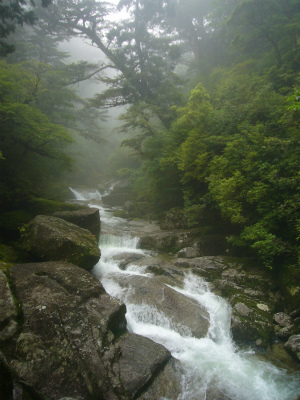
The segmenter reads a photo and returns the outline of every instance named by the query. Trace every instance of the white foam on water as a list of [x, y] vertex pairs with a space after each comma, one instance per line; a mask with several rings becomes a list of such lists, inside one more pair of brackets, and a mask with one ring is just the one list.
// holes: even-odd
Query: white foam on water
[[94, 191], [83, 189], [74, 189], [70, 187], [69, 186], [69, 190], [74, 194], [76, 200], [81, 201], [102, 200], [102, 197], [100, 193], [97, 189], [93, 190]]
[[[126, 275], [143, 275], [151, 279], [151, 274], [145, 273], [146, 267], [130, 264], [123, 270], [119, 269], [120, 260], [113, 258], [124, 253], [148, 254], [142, 250], [138, 248], [138, 238], [133, 237], [127, 233], [121, 236], [110, 234], [101, 235], [100, 247], [102, 254], [100, 261], [95, 267], [93, 272], [101, 281], [104, 287], [109, 294], [124, 301], [127, 307], [127, 312], [126, 316], [129, 330], [133, 332], [147, 337], [165, 346], [183, 366], [183, 371], [181, 383], [182, 391], [177, 400], [206, 400], [209, 392], [210, 399], [217, 398], [221, 392], [225, 398], [233, 400], [296, 400], [300, 392], [300, 378], [298, 373], [288, 374], [286, 370], [278, 368], [270, 363], [262, 361], [256, 356], [254, 351], [239, 351], [232, 340], [230, 332], [231, 309], [227, 301], [213, 294], [204, 280], [191, 273], [186, 274], [183, 287], [168, 286], [183, 295], [197, 301], [201, 307], [205, 307], [210, 317], [210, 326], [207, 336], [203, 338], [195, 338], [187, 327], [180, 326], [157, 309], [155, 305], [129, 303], [130, 293], [135, 289], [128, 284], [123, 287], [116, 281]], [[114, 217], [109, 210], [99, 207], [101, 215], [101, 221], [115, 229], [119, 229], [118, 234], [122, 231], [124, 220]], [[95, 192], [89, 194], [75, 191], [78, 201], [80, 196], [89, 201], [96, 196]], [[159, 400], [169, 400], [163, 398]]]
[[212, 326], [208, 333], [207, 337], [201, 339], [178, 333], [178, 329], [174, 328], [170, 319], [160, 314], [155, 315], [155, 308], [144, 305], [127, 305], [127, 319], [129, 328], [133, 332], [147, 337], [163, 345], [170, 350], [173, 356], [183, 363], [185, 372], [182, 378], [183, 391], [179, 399], [194, 400], [206, 399], [207, 389], [214, 388], [233, 400], [295, 400], [299, 391], [296, 384], [300, 382], [298, 377], [288, 376], [285, 370], [278, 368], [267, 362], [260, 361], [251, 353], [239, 352], [231, 339], [229, 327], [230, 321], [230, 308], [225, 300], [210, 292], [208, 286], [203, 280], [189, 273], [185, 280], [185, 285], [183, 289], [175, 288], [181, 293], [198, 301], [202, 306], [206, 306], [212, 322]]

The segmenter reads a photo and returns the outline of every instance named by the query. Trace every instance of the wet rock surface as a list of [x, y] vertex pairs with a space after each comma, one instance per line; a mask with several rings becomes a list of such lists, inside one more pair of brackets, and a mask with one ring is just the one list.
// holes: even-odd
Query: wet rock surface
[[170, 352], [163, 347], [158, 345], [151, 340], [141, 336], [128, 333], [119, 340], [118, 345], [120, 346], [121, 352], [120, 358], [118, 364], [115, 368], [116, 372], [120, 374], [120, 378], [126, 390], [133, 397], [142, 392], [151, 382], [164, 368], [167, 363], [171, 358]]
[[[228, 299], [232, 307], [232, 320], [231, 327], [233, 338], [238, 341], [250, 343], [265, 347], [270, 344], [275, 337], [273, 314], [281, 304], [281, 296], [274, 288], [274, 282], [268, 271], [263, 271], [249, 262], [244, 264], [242, 259], [222, 256], [209, 256], [205, 257], [185, 258], [170, 258], [165, 261], [160, 261], [156, 258], [147, 257], [138, 261], [139, 265], [148, 265], [146, 271], [160, 277], [160, 281], [171, 285], [177, 282], [180, 287], [185, 272], [191, 271], [211, 283], [211, 289], [217, 294]], [[137, 302], [145, 298], [150, 299], [153, 292], [153, 299], [159, 299], [160, 295], [155, 288], [148, 289], [146, 283], [139, 282], [135, 285], [136, 289]], [[191, 322], [185, 320], [186, 311], [182, 311], [179, 317], [184, 319], [183, 323], [190, 327]], [[192, 328], [192, 334], [201, 337], [197, 332]], [[157, 307], [160, 308], [160, 302], [156, 301]], [[149, 287], [156, 281], [152, 279]]]
[[[226, 251], [227, 245], [224, 235], [210, 234], [204, 235], [202, 230], [196, 229], [185, 230], [181, 229], [180, 230], [158, 231], [140, 237], [140, 247], [146, 249], [175, 254], [179, 252], [179, 256], [183, 256], [188, 258], [198, 256], [203, 256], [212, 255], [216, 256], [221, 255]], [[194, 254], [190, 254], [192, 249]]]
[[80, 227], [88, 230], [95, 236], [97, 240], [99, 240], [100, 228], [101, 228], [100, 223], [100, 216], [98, 208], [85, 208], [80, 210], [74, 211], [62, 211], [54, 213], [53, 216], [67, 221]]
[[100, 260], [100, 252], [97, 241], [91, 232], [78, 226], [59, 218], [41, 215], [36, 217], [29, 223], [24, 240], [24, 244], [26, 248], [33, 256], [38, 261], [64, 261], [72, 263], [90, 271], [95, 264]]
[[[159, 400], [166, 398], [174, 400], [179, 398], [182, 389], [180, 379], [182, 365], [163, 347], [146, 338], [127, 332], [125, 316], [126, 309], [123, 303], [108, 296], [99, 281], [81, 268], [60, 262], [53, 262], [17, 265], [10, 268], [10, 274], [0, 274], [0, 291], [3, 308], [0, 312], [0, 341], [2, 345], [0, 355], [0, 392], [6, 399], [23, 400], [31, 399], [40, 400], [126, 399]], [[209, 319], [207, 313], [191, 300], [183, 296], [168, 285], [181, 287], [185, 273], [190, 271], [210, 282], [211, 289], [218, 295], [228, 298], [233, 310], [231, 326], [234, 339], [265, 347], [272, 342], [275, 334], [287, 342], [286, 348], [299, 361], [299, 331], [290, 329], [299, 326], [300, 311], [295, 306], [291, 313], [279, 318], [282, 307], [281, 298], [268, 271], [261, 271], [254, 263], [223, 256], [225, 249], [211, 235], [209, 239], [198, 238], [194, 231], [161, 232], [156, 224], [147, 224], [140, 221], [135, 223], [145, 232], [139, 236], [147, 249], [175, 254], [180, 249], [178, 255], [150, 256], [133, 253], [121, 254], [113, 258], [124, 271], [134, 264], [145, 266], [145, 272], [152, 275], [150, 286], [148, 276], [134, 276], [136, 290], [129, 295], [129, 306], [143, 303], [152, 305], [163, 315], [172, 316], [172, 327], [179, 332], [191, 334], [196, 337], [204, 337], [208, 331]], [[216, 389], [209, 389], [205, 397], [210, 400], [222, 400], [230, 398]], [[126, 287], [126, 273], [119, 282], [121, 289]], [[128, 233], [136, 234], [129, 226]]]
[[[20, 399], [25, 399], [28, 393], [36, 399], [50, 399], [73, 398], [77, 400], [94, 398], [105, 399], [130, 399], [145, 389], [164, 368], [172, 356], [163, 346], [143, 337], [127, 333], [125, 316], [126, 308], [123, 303], [107, 295], [99, 281], [86, 271], [71, 264], [50, 262], [18, 265], [10, 267], [9, 278], [14, 291], [13, 296], [17, 299], [22, 317], [18, 322], [18, 332], [11, 332], [10, 340], [6, 340], [0, 360], [0, 377], [6, 378], [6, 387], [1, 388], [3, 393], [8, 394], [7, 399], [12, 398], [11, 391], [18, 392]], [[11, 300], [6, 308], [7, 318], [15, 318], [15, 313], [11, 311]]]
[[[144, 276], [136, 276], [126, 279], [126, 277], [116, 278], [121, 288], [128, 286], [135, 288], [126, 297], [127, 304], [132, 304], [150, 306], [154, 308], [161, 315], [161, 319], [165, 317], [171, 320], [172, 329], [183, 335], [191, 335], [197, 338], [201, 338], [206, 336], [209, 328], [209, 314], [196, 300], [187, 297], [165, 284], [161, 279], [142, 277]], [[138, 308], [138, 318], [143, 320], [143, 314]], [[149, 314], [145, 317], [149, 320]], [[153, 316], [157, 315], [155, 312]]]

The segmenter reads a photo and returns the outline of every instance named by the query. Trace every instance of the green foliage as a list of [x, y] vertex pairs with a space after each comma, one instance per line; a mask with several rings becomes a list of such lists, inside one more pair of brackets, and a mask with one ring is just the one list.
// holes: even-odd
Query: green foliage
[[0, 123], [1, 127], [0, 142], [3, 158], [0, 162], [3, 179], [1, 184], [2, 196], [2, 202], [10, 202], [22, 195], [27, 196], [36, 193], [47, 186], [47, 181], [56, 175], [62, 169], [70, 166], [70, 159], [63, 151], [65, 146], [74, 141], [64, 127], [50, 122], [47, 116], [33, 105], [33, 99], [38, 96], [41, 90], [38, 84], [37, 77], [27, 63], [11, 65], [2, 60], [0, 64]]
[[248, 0], [239, 2], [233, 11], [228, 21], [235, 35], [233, 39], [235, 46], [252, 55], [256, 58], [264, 52], [268, 56], [264, 58], [267, 63], [276, 62], [278, 66], [286, 65], [293, 68], [299, 61], [300, 54], [298, 42], [298, 28], [300, 17], [299, 3], [293, 0], [287, 0], [283, 2], [276, 0]]
[[[33, 11], [29, 6], [33, 7], [36, 3], [32, 0], [28, 1], [24, 0], [14, 0], [6, 1], [0, 0], [0, 56], [5, 56], [11, 53], [15, 50], [15, 45], [7, 43], [6, 39], [13, 33], [18, 25], [28, 24], [32, 25], [36, 22], [37, 18]], [[45, 7], [49, 5], [52, 0], [41, 0], [42, 7]]]
[[290, 96], [288, 97], [287, 101], [289, 105], [288, 108], [288, 110], [295, 111], [300, 111], [300, 89], [295, 89], [294, 93]]
[[[209, 166], [209, 191], [225, 218], [240, 226], [241, 233], [239, 237], [232, 239], [233, 243], [245, 246], [250, 246], [269, 267], [280, 257], [295, 258], [296, 251], [296, 221], [299, 216], [299, 168], [300, 152], [296, 121], [290, 124], [285, 103], [286, 99], [272, 90], [266, 82], [257, 93], [250, 94], [245, 88], [245, 99], [239, 98], [239, 103], [236, 107], [241, 117], [239, 124], [229, 131], [230, 135], [224, 137], [224, 149], [220, 155], [216, 154]], [[234, 98], [229, 104], [234, 104]]]

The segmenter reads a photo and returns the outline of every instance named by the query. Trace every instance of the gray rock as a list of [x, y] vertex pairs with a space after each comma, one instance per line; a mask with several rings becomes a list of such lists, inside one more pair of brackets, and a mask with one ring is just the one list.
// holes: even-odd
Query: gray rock
[[233, 311], [241, 316], [246, 317], [250, 316], [250, 315], [252, 312], [252, 310], [243, 303], [237, 303], [234, 307]]
[[197, 248], [193, 247], [188, 247], [181, 249], [177, 254], [178, 257], [187, 258], [194, 258], [198, 256], [199, 256], [199, 252], [198, 252]]
[[224, 262], [224, 258], [219, 256], [206, 256], [204, 257], [199, 257], [191, 259], [178, 259], [175, 263], [176, 267], [186, 268], [190, 268], [194, 269], [197, 274], [202, 276], [207, 280], [211, 282], [220, 277], [221, 274], [225, 267]]
[[54, 213], [53, 216], [59, 218], [63, 219], [80, 227], [88, 230], [95, 236], [97, 240], [99, 240], [100, 230], [100, 220], [99, 209], [95, 208], [86, 208], [76, 211], [63, 211]]
[[145, 257], [143, 254], [133, 253], [121, 253], [113, 257], [113, 260], [117, 261], [120, 269], [125, 270], [127, 265], [132, 264], [144, 258]]
[[175, 400], [179, 399], [182, 392], [181, 382], [182, 378], [181, 367], [179, 362], [173, 358], [168, 363], [162, 372], [148, 389], [144, 391], [142, 395], [139, 398], [139, 400], [147, 400], [164, 399]]
[[274, 317], [273, 316], [275, 322], [282, 327], [287, 327], [291, 325], [292, 325], [293, 321], [291, 317], [286, 314], [282, 312], [279, 312], [275, 314]]
[[[158, 277], [149, 278], [141, 276], [135, 276], [129, 277], [123, 276], [117, 281], [121, 287], [131, 286], [135, 288], [126, 297], [127, 301], [131, 304], [154, 307], [160, 313], [162, 318], [167, 317], [173, 329], [183, 335], [191, 335], [198, 338], [205, 337], [208, 331], [209, 325], [209, 314], [196, 300], [187, 297], [166, 285], [163, 284]], [[143, 319], [144, 312], [138, 312], [137, 318]], [[156, 319], [156, 313], [152, 314]], [[145, 308], [145, 313], [148, 311]], [[152, 317], [148, 315], [147, 318]]]
[[107, 295], [99, 281], [86, 271], [72, 264], [49, 262], [47, 263], [26, 264], [12, 266], [10, 270], [10, 278], [22, 311], [23, 322], [20, 333], [5, 354], [10, 371], [9, 376], [13, 376], [17, 385], [15, 389], [22, 396], [23, 391], [29, 390], [38, 398], [49, 398], [54, 399], [71, 398], [82, 400], [94, 398], [116, 400], [125, 398], [130, 399], [148, 387], [163, 370], [171, 357], [170, 353], [162, 346], [148, 339], [132, 334], [126, 333], [125, 305]]
[[151, 378], [159, 373], [164, 367], [171, 357], [171, 353], [162, 346], [159, 346], [151, 340], [141, 336], [128, 333], [127, 335], [123, 335], [118, 343], [121, 350], [121, 354], [119, 359], [120, 377], [125, 389], [129, 392], [132, 397], [135, 397], [149, 385]]
[[290, 326], [283, 327], [277, 331], [277, 336], [282, 339], [288, 339], [294, 332], [295, 334], [295, 329], [294, 325], [290, 325]]
[[294, 356], [299, 362], [300, 360], [300, 335], [292, 335], [285, 344], [284, 346], [288, 352]]
[[17, 309], [10, 291], [6, 277], [0, 269], [0, 342], [5, 341], [13, 337], [17, 331], [18, 326], [16, 321], [17, 319]]
[[157, 251], [175, 253], [184, 248], [194, 247], [198, 251], [197, 255], [206, 256], [221, 256], [225, 254], [227, 246], [227, 243], [225, 237], [221, 235], [204, 235], [197, 229], [192, 230], [175, 230], [155, 232], [156, 233], [140, 237], [139, 244], [141, 248]]
[[181, 248], [189, 246], [194, 235], [190, 232], [170, 231], [172, 232], [156, 232], [152, 234], [140, 237], [139, 246], [145, 249], [158, 251], [170, 253], [175, 253]]
[[78, 226], [59, 218], [41, 215], [34, 218], [29, 224], [25, 236], [24, 243], [27, 250], [35, 257], [37, 261], [64, 261], [72, 263], [90, 271], [95, 264], [100, 260], [100, 251], [96, 240], [91, 232]]

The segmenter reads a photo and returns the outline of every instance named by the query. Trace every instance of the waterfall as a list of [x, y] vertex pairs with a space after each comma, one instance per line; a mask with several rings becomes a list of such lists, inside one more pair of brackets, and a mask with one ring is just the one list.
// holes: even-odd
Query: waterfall
[[[131, 301], [131, 295], [135, 288], [136, 278], [147, 280], [153, 279], [153, 275], [147, 272], [147, 266], [134, 260], [151, 254], [138, 248], [138, 238], [131, 234], [133, 225], [122, 219], [113, 217], [110, 211], [99, 205], [102, 223], [102, 231], [100, 241], [100, 246], [102, 254], [101, 259], [92, 272], [100, 279], [106, 291], [112, 296], [124, 301], [128, 310], [126, 315], [128, 328], [131, 332], [145, 336], [165, 346], [182, 365], [181, 387], [182, 391], [177, 400], [207, 400], [207, 393], [213, 389], [222, 394], [222, 399], [237, 400], [296, 400], [300, 392], [300, 377], [298, 373], [288, 371], [265, 361], [251, 349], [239, 349], [232, 340], [230, 333], [231, 308], [227, 301], [211, 292], [208, 283], [188, 270], [184, 275], [182, 285], [161, 283], [174, 291], [198, 303], [200, 307], [204, 307], [209, 314], [210, 326], [207, 335], [203, 338], [195, 338], [188, 327], [179, 327], [174, 322], [171, 317], [158, 310], [156, 304], [148, 304], [144, 302], [136, 303]], [[72, 190], [77, 200], [90, 201], [96, 193], [76, 192]], [[133, 260], [125, 268], [121, 268], [121, 259], [128, 254]], [[176, 400], [164, 398], [159, 400]]]
[[76, 190], [70, 187], [69, 188], [69, 189], [73, 194], [74, 195], [76, 200], [81, 201], [89, 201], [93, 199], [96, 200], [101, 200], [102, 198], [102, 197], [99, 191], [95, 189], [96, 190], [91, 191], [82, 189], [80, 190]]

